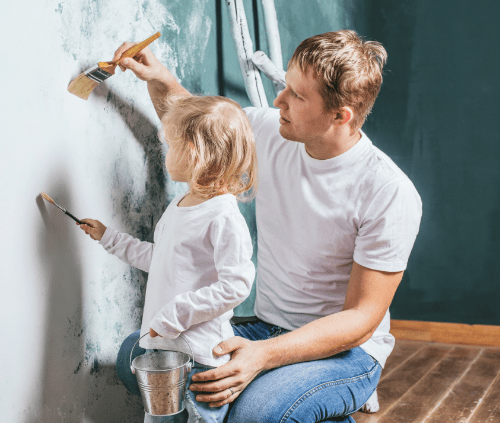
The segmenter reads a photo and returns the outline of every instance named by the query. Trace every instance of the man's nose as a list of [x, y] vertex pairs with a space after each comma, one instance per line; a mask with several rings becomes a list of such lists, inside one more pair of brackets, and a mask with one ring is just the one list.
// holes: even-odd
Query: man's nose
[[283, 108], [284, 104], [283, 97], [284, 89], [275, 99], [273, 102], [274, 107]]

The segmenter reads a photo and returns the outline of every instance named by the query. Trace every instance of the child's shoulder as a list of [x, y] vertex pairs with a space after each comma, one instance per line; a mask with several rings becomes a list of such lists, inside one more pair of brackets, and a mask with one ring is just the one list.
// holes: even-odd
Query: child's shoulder
[[237, 215], [241, 214], [237, 202], [236, 196], [232, 194], [224, 194], [212, 198], [206, 202], [211, 202], [210, 206], [212, 206], [215, 216], [231, 216], [235, 214]]
[[237, 198], [232, 194], [225, 194], [214, 198], [217, 198], [217, 207], [214, 208], [213, 213], [213, 220], [216, 224], [220, 225], [237, 226], [245, 225], [246, 227], [246, 222], [238, 206]]

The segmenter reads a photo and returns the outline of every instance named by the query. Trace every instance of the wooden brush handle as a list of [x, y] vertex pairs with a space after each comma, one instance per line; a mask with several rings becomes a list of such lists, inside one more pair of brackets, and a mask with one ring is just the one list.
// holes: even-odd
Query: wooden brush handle
[[133, 57], [143, 49], [155, 40], [161, 36], [160, 32], [157, 32], [157, 33], [153, 35], [145, 40], [132, 47], [124, 52], [120, 58], [117, 63], [122, 59], [125, 58], [129, 57]]
[[115, 69], [119, 62], [124, 58], [133, 57], [143, 49], [154, 41], [162, 35], [158, 32], [153, 35], [145, 40], [135, 45], [127, 50], [123, 53], [118, 61], [114, 62], [99, 62], [98, 64], [100, 68], [111, 74], [114, 74]]

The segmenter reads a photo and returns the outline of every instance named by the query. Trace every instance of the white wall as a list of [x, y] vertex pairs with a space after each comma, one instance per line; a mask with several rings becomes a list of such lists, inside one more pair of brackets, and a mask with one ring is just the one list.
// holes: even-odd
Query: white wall
[[187, 11], [181, 18], [197, 25], [194, 29], [183, 23], [183, 31], [168, 6], [181, 7], [181, 3], [154, 0], [52, 1], [29, 0], [22, 2], [4, 2], [0, 16], [0, 38], [2, 42], [0, 133], [1, 214], [2, 229], [0, 233], [1, 286], [0, 421], [9, 423], [40, 422], [141, 422], [140, 399], [130, 396], [116, 378], [114, 362], [121, 341], [140, 325], [146, 275], [129, 267], [109, 255], [77, 227], [74, 221], [40, 198], [39, 193], [44, 191], [79, 218], [91, 217], [137, 236], [151, 239], [153, 228], [172, 196], [181, 188], [169, 182], [163, 167], [163, 150], [156, 136], [159, 122], [148, 97], [145, 83], [137, 80], [131, 72], [118, 73], [94, 90], [87, 102], [65, 91], [69, 82], [95, 62], [110, 60], [115, 49], [125, 40], [140, 41], [161, 30], [163, 36], [150, 46], [155, 54], [182, 78], [193, 66], [192, 61], [174, 51], [169, 40], [179, 40], [199, 62], [203, 60], [207, 41], [195, 42], [194, 34], [210, 31], [211, 21], [204, 16], [205, 0], [184, 2]]

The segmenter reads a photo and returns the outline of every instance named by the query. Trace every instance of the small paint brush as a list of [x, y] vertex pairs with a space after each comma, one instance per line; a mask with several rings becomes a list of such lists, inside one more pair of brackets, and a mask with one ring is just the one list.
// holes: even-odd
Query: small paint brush
[[65, 209], [59, 205], [49, 196], [44, 192], [42, 190], [41, 194], [44, 199], [50, 203], [54, 205], [70, 217], [74, 220], [80, 224], [85, 224], [85, 223], [81, 221], [74, 216]]
[[90, 94], [99, 83], [103, 82], [115, 73], [115, 68], [123, 58], [133, 57], [143, 49], [155, 40], [161, 36], [160, 32], [158, 32], [145, 40], [137, 44], [124, 52], [120, 58], [115, 62], [100, 62], [96, 65], [88, 69], [71, 81], [68, 87], [69, 92], [83, 99], [87, 100]]

